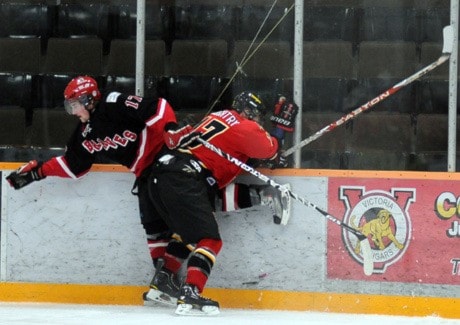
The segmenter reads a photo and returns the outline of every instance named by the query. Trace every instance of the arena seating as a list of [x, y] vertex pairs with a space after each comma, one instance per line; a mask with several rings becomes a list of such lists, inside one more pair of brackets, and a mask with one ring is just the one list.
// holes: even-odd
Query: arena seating
[[[116, 90], [135, 93], [135, 42], [137, 23], [135, 0], [64, 0], [56, 1], [34, 0], [7, 0], [0, 3], [0, 88], [7, 95], [0, 98], [0, 109], [5, 119], [11, 109], [11, 119], [24, 119], [25, 136], [21, 128], [16, 141], [12, 133], [11, 143], [38, 146], [62, 146], [68, 126], [52, 130], [44, 129], [68, 118], [62, 111], [62, 92], [68, 81], [76, 75], [89, 74], [97, 79], [102, 90]], [[191, 112], [202, 114], [213, 104], [218, 109], [229, 105], [234, 95], [244, 90], [252, 90], [260, 94], [270, 110], [277, 94], [293, 94], [294, 24], [294, 10], [289, 13], [225, 89], [265, 19], [265, 24], [254, 43], [254, 49], [292, 5], [294, 0], [278, 0], [269, 14], [273, 1], [261, 0], [146, 0], [146, 38], [144, 96], [165, 96], [182, 117]], [[303, 89], [304, 136], [325, 126], [332, 116], [339, 117], [365, 103], [439, 57], [442, 45], [442, 27], [450, 22], [450, 1], [428, 0], [304, 0]], [[371, 111], [335, 130], [330, 139], [326, 136], [302, 151], [303, 166], [310, 168], [363, 168], [394, 169], [402, 168], [429, 169], [445, 168], [444, 159], [447, 149], [436, 144], [438, 137], [431, 139], [421, 131], [425, 124], [430, 133], [437, 120], [430, 120], [429, 115], [446, 116], [448, 104], [448, 64], [447, 63], [373, 107]], [[366, 136], [366, 126], [379, 124], [384, 135]], [[397, 138], [393, 123], [401, 128], [410, 125]], [[21, 155], [3, 156], [4, 159], [20, 159]], [[218, 103], [213, 101], [223, 92]], [[402, 142], [411, 148], [401, 148]], [[408, 155], [414, 164], [408, 163]]]
[[[351, 136], [351, 129], [347, 125], [343, 125], [325, 134], [316, 140], [304, 146], [301, 152], [302, 164], [302, 168], [321, 168], [346, 169], [348, 165], [348, 160], [347, 151], [349, 144], [349, 140]], [[302, 118], [302, 132], [304, 139], [313, 135], [328, 125], [338, 120], [342, 115], [336, 112], [304, 112]]]
[[[271, 108], [277, 94], [292, 94], [293, 60], [291, 53], [289, 42], [275, 42], [254, 43], [250, 41], [236, 41], [230, 55], [228, 64], [227, 73], [227, 78], [235, 77], [232, 82], [230, 88], [230, 92], [233, 96], [243, 91], [248, 90], [254, 91], [267, 101], [267, 105]], [[241, 71], [235, 74], [238, 68], [242, 65]]]
[[57, 12], [55, 22], [55, 28], [52, 37], [65, 38], [78, 36], [89, 37], [97, 37], [103, 40], [105, 47], [107, 47], [110, 39], [109, 24], [109, 8], [108, 4], [97, 2], [78, 2], [66, 0], [62, 0], [55, 8]]
[[408, 163], [408, 158], [413, 149], [413, 144], [415, 136], [415, 127], [411, 118], [410, 114], [406, 114], [390, 113], [386, 112], [382, 113], [377, 109], [374, 111], [370, 111], [363, 113], [354, 119], [351, 134], [349, 150], [349, 163], [348, 167], [351, 169], [368, 169], [391, 170], [405, 170]]
[[49, 108], [62, 106], [63, 98], [63, 92], [67, 84], [74, 76], [87, 74], [97, 78], [102, 75], [102, 56], [103, 46], [101, 38], [92, 37], [84, 38], [49, 38], [47, 50], [42, 70], [43, 78], [41, 86], [41, 107], [45, 107]]
[[174, 39], [223, 39], [230, 43], [234, 39], [237, 31], [237, 24], [238, 18], [241, 13], [241, 9], [243, 1], [239, 0], [237, 1], [231, 0], [223, 1], [201, 0], [177, 0], [173, 5], [171, 11], [174, 18], [173, 31]]
[[28, 129], [27, 140], [30, 145], [34, 147], [47, 148], [64, 148], [70, 136], [77, 126], [78, 118], [70, 115], [63, 109], [58, 109], [42, 108], [44, 109], [35, 110], [33, 116], [33, 121], [31, 127]]
[[352, 42], [354, 45], [357, 41], [357, 33], [358, 29], [357, 11], [354, 7], [348, 6], [344, 3], [333, 5], [324, 5], [319, 1], [320, 5], [308, 6], [304, 5], [304, 15], [305, 19], [304, 30], [304, 41], [327, 40], [340, 40]]
[[[437, 171], [446, 171], [447, 169], [448, 128], [448, 118], [447, 114], [418, 114], [416, 128], [417, 135], [415, 145], [415, 154], [414, 169], [418, 170]], [[460, 148], [459, 142], [457, 140], [457, 153]], [[457, 118], [457, 127], [460, 122], [460, 118]], [[457, 132], [457, 138], [459, 135], [457, 130]]]
[[[446, 63], [428, 74], [419, 83], [419, 96], [417, 99], [417, 108], [419, 113], [440, 113], [447, 114], [448, 110], [449, 90], [449, 83], [448, 78], [449, 68], [449, 64]], [[421, 55], [420, 66], [423, 67], [435, 61], [441, 55], [442, 49], [442, 44], [437, 42], [423, 42], [421, 45]], [[460, 101], [458, 105], [460, 108]]]
[[0, 37], [29, 36], [39, 37], [42, 42], [42, 50], [45, 49], [47, 39], [53, 34], [53, 7], [47, 5], [42, 1], [2, 1], [0, 4], [0, 21], [2, 22], [0, 25]]
[[[135, 77], [136, 47], [135, 40], [119, 39], [115, 39], [111, 41], [110, 52], [108, 56], [104, 74], [106, 77], [106, 90], [115, 90], [128, 93], [135, 94]], [[165, 64], [166, 49], [164, 40], [147, 40], [145, 43], [144, 72], [145, 70], [144, 81], [144, 96], [153, 96], [164, 95], [164, 90], [161, 89], [161, 85], [164, 84]]]
[[304, 42], [303, 49], [303, 58], [304, 62], [303, 75], [303, 94], [304, 98], [303, 103], [304, 110], [310, 112], [342, 112], [355, 105], [356, 99], [351, 97], [351, 86], [353, 82], [354, 71], [353, 70], [354, 62], [351, 42], [338, 40], [340, 41], [318, 41]]
[[[145, 36], [146, 40], [164, 40], [168, 47], [168, 53], [173, 36], [172, 23], [173, 25], [172, 6], [175, 1], [169, 0], [149, 0], [145, 2]], [[111, 1], [109, 22], [111, 22], [111, 27], [109, 33], [111, 39], [135, 39], [137, 31], [137, 0], [122, 1], [118, 0], [116, 1]]]
[[[416, 72], [418, 58], [416, 46], [415, 42], [389, 41], [362, 41], [359, 47], [358, 65], [357, 76], [360, 88], [366, 93], [365, 97], [371, 100], [396, 84]], [[375, 109], [382, 111], [388, 111], [408, 113], [414, 112], [415, 94], [416, 87], [412, 84], [403, 88], [397, 93], [377, 104]]]
[[[272, 7], [273, 1], [255, 0], [244, 0], [238, 17], [238, 23], [236, 29], [235, 40], [253, 40], [258, 35], [256, 41], [260, 42], [262, 38], [266, 36], [275, 26], [294, 2], [290, 0], [278, 0], [273, 8]], [[274, 42], [281, 41], [285, 41], [293, 44], [294, 14], [294, 10], [291, 10], [269, 36], [268, 41]], [[263, 23], [263, 28], [259, 31]]]
[[3, 125], [0, 129], [0, 147], [11, 146], [23, 146], [26, 144], [25, 129], [25, 110], [20, 107], [0, 107], [0, 119]]
[[201, 109], [206, 110], [212, 103], [219, 93], [225, 75], [227, 63], [227, 41], [214, 39], [212, 40], [175, 40], [172, 45], [167, 82], [166, 86], [165, 95], [175, 109], [179, 110], [186, 109]]
[[7, 106], [22, 107], [26, 114], [26, 125], [31, 124], [31, 114], [33, 107], [38, 106], [39, 88], [39, 84], [40, 78], [39, 74], [41, 63], [41, 41], [37, 36], [30, 37], [12, 37], [0, 38], [0, 88], [2, 91], [2, 96], [0, 96], [0, 107]]
[[378, 40], [395, 41], [404, 41], [415, 42], [419, 40], [418, 27], [418, 11], [413, 7], [404, 7], [400, 6], [396, 7], [385, 7], [381, 4], [376, 6], [365, 6], [359, 11], [360, 13], [359, 19], [361, 19], [359, 31], [359, 42], [364, 41], [374, 41]]

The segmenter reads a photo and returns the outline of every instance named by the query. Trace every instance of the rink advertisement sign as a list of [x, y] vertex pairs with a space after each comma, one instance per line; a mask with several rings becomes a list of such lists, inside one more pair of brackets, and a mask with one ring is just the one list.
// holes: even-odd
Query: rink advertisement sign
[[445, 182], [434, 180], [330, 178], [328, 191], [329, 213], [346, 224], [361, 231], [367, 238], [371, 246], [374, 265], [373, 275], [367, 276], [363, 274], [360, 243], [354, 235], [333, 223], [327, 223], [327, 278], [340, 279], [382, 281], [429, 283], [436, 284], [460, 284], [460, 278], [460, 193], [460, 182]]

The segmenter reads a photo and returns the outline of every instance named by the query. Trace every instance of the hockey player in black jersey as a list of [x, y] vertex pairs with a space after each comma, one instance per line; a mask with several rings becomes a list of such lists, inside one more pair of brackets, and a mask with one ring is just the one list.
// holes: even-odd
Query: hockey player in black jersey
[[[175, 114], [172, 108], [164, 98], [146, 98], [112, 91], [103, 97], [95, 80], [88, 76], [80, 76], [71, 80], [64, 92], [64, 107], [69, 114], [78, 117], [80, 121], [67, 143], [65, 153], [44, 162], [31, 161], [6, 177], [8, 181], [15, 189], [19, 189], [33, 182], [52, 176], [77, 179], [87, 174], [99, 155], [129, 168], [136, 177], [134, 192], [138, 197], [141, 222], [145, 230], [151, 257], [156, 266], [166, 253], [166, 247], [173, 236], [150, 202], [146, 182], [155, 158], [165, 147], [165, 140], [172, 147], [181, 145], [193, 140], [195, 135], [190, 134], [191, 126], [178, 127]], [[176, 280], [172, 274], [165, 279], [157, 277], [151, 284], [157, 286], [155, 291], [159, 297], [162, 290], [166, 292], [165, 296], [178, 296], [178, 288], [174, 287]]]

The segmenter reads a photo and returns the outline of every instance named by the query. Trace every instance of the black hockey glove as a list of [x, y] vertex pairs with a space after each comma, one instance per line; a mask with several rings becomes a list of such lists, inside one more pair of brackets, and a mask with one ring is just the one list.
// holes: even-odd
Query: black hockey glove
[[279, 168], [287, 168], [288, 166], [288, 161], [286, 157], [284, 157], [281, 155], [283, 151], [279, 151], [276, 157], [272, 159], [268, 160], [264, 160], [264, 162], [261, 167], [264, 167], [272, 169]]
[[21, 188], [33, 182], [33, 181], [37, 181], [47, 177], [43, 175], [41, 167], [43, 163], [33, 160], [26, 164], [22, 166], [17, 170], [9, 174], [6, 179], [11, 186], [16, 190]]
[[276, 164], [275, 167], [276, 168], [287, 168], [288, 166], [288, 162], [287, 158], [283, 157], [280, 152], [275, 159]]
[[287, 158], [283, 157], [282, 154], [282, 152], [284, 151], [280, 150], [275, 158], [270, 161], [271, 163], [271, 169], [280, 168], [287, 168], [288, 166], [288, 162]]
[[295, 103], [288, 102], [284, 96], [280, 96], [275, 106], [273, 114], [270, 119], [273, 123], [275, 127], [282, 129], [289, 132], [293, 132], [294, 128], [295, 121], [299, 108]]

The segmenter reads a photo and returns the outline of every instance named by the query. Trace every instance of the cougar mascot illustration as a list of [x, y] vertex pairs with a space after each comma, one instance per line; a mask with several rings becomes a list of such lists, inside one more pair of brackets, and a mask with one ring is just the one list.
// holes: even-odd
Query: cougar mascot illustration
[[[382, 209], [377, 214], [376, 218], [368, 222], [364, 223], [361, 227], [357, 226], [355, 222], [356, 216], [351, 216], [351, 223], [352, 227], [364, 234], [366, 236], [370, 235], [372, 240], [375, 244], [380, 250], [384, 250], [385, 246], [383, 240], [384, 237], [386, 237], [392, 241], [398, 249], [402, 249], [405, 246], [396, 239], [390, 226], [390, 219], [392, 216], [388, 210]], [[360, 254], [360, 243], [359, 240], [355, 249], [355, 253]]]

